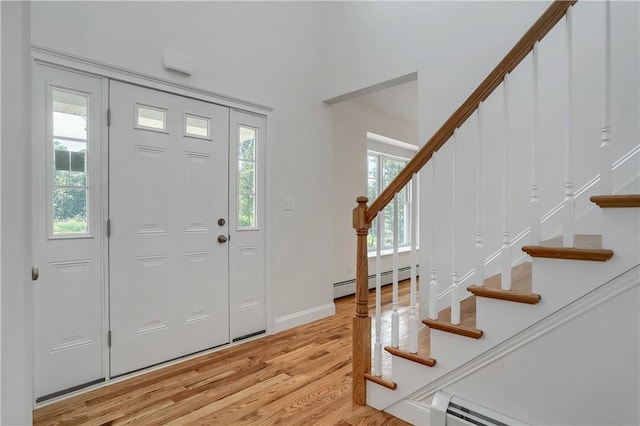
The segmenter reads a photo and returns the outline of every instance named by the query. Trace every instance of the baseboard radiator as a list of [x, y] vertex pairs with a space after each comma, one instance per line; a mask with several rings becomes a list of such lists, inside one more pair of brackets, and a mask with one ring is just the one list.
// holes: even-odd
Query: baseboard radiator
[[442, 391], [437, 391], [432, 401], [430, 415], [430, 426], [468, 426], [472, 425], [485, 426], [501, 426], [526, 425], [528, 424], [457, 397]]

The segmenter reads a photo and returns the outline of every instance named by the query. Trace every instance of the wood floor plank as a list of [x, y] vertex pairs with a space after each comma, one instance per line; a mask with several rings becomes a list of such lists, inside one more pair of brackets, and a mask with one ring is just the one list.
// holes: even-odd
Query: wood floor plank
[[[351, 398], [351, 320], [355, 311], [354, 300], [352, 296], [336, 300], [336, 315], [271, 336], [267, 336], [151, 372], [80, 395], [39, 409], [34, 412], [34, 425], [165, 425], [241, 425], [272, 424], [293, 425], [306, 424], [350, 426], [359, 425], [407, 425], [401, 420], [367, 406], [363, 407], [353, 404]], [[383, 289], [381, 298], [384, 314], [381, 322], [385, 325], [390, 314], [392, 295], [390, 286]], [[403, 282], [399, 292], [402, 318], [408, 315], [409, 283]], [[375, 303], [373, 292], [370, 298], [370, 313], [374, 313]]]

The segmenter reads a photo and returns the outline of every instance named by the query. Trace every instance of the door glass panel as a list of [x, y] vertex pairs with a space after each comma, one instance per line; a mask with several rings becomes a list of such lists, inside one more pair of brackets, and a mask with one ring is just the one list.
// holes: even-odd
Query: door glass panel
[[203, 138], [209, 138], [210, 119], [205, 117], [194, 116], [189, 114], [185, 114], [185, 135], [189, 136], [193, 136]]
[[136, 123], [138, 127], [166, 131], [166, 115], [167, 111], [165, 109], [136, 104]]
[[89, 232], [88, 225], [88, 191], [87, 158], [88, 99], [87, 95], [56, 88], [52, 90], [52, 101], [53, 121], [52, 125], [53, 171], [51, 178], [52, 182], [52, 229], [54, 235], [69, 234], [85, 234]]
[[257, 165], [256, 153], [257, 133], [256, 129], [239, 126], [238, 131], [238, 190], [238, 226], [240, 229], [245, 228], [257, 228], [256, 205], [257, 194], [256, 169]]

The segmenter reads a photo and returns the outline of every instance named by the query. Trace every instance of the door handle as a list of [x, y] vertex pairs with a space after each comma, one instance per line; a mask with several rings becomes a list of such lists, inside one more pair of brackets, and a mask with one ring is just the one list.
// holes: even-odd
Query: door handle
[[227, 242], [228, 240], [228, 238], [227, 237], [223, 235], [219, 235], [217, 238], [218, 242], [222, 244]]
[[32, 266], [31, 273], [32, 282], [38, 280], [39, 276], [39, 268], [36, 266]]

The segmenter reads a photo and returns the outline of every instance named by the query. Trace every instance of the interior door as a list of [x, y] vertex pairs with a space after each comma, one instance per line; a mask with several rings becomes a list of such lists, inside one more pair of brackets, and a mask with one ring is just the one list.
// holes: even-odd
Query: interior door
[[101, 207], [103, 169], [100, 163], [106, 111], [103, 93], [108, 84], [100, 78], [38, 65], [34, 69], [33, 199], [32, 203], [34, 263], [39, 269], [39, 277], [34, 284], [34, 351], [35, 398], [37, 402], [104, 380], [104, 367], [106, 335], [103, 326], [103, 246], [105, 230]]
[[124, 83], [111, 81], [110, 86], [110, 107], [112, 119], [109, 132], [110, 303], [111, 341], [111, 373], [113, 377], [229, 342], [228, 273], [228, 162], [229, 110], [225, 107]]

